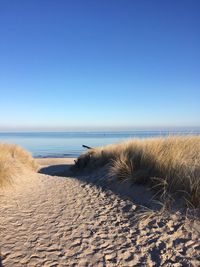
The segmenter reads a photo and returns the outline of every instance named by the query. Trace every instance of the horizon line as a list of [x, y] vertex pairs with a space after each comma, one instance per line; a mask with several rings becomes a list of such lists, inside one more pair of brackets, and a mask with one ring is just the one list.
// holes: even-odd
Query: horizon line
[[103, 127], [99, 128], [93, 128], [83, 129], [79, 128], [79, 129], [74, 128], [70, 129], [33, 129], [35, 128], [29, 129], [0, 129], [0, 133], [29, 133], [36, 132], [41, 133], [50, 132], [48, 133], [65, 132], [73, 133], [76, 132], [121, 132], [140, 131], [164, 131], [171, 130], [175, 131], [182, 130], [200, 130], [200, 126], [156, 126], [148, 127], [142, 126], [144, 127], [129, 127], [131, 128], [125, 127], [119, 128], [115, 127], [111, 128], [105, 127], [104, 129]]

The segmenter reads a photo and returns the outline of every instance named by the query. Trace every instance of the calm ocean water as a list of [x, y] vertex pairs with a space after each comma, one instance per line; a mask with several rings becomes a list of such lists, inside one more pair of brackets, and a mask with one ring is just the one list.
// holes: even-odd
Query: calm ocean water
[[182, 130], [165, 130], [143, 131], [129, 131], [107, 132], [19, 132], [16, 133], [12, 132], [7, 133], [3, 132], [0, 133], [0, 143], [8, 143], [17, 144], [23, 147], [28, 150], [32, 153], [34, 157], [76, 157], [80, 155], [86, 149], [82, 148], [82, 144], [84, 144], [93, 147], [101, 146], [109, 144], [118, 143], [125, 140], [133, 138], [141, 138], [158, 137], [162, 136], [165, 137], [171, 135], [186, 135], [184, 134], [200, 135], [200, 129], [186, 129]]

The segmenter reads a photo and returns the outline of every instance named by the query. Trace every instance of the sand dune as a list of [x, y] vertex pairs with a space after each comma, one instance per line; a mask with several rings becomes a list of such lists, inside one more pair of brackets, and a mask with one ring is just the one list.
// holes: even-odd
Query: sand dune
[[[49, 163], [54, 165], [52, 175], [42, 174], [36, 174], [29, 172], [17, 178], [12, 187], [1, 189], [0, 194], [0, 230], [1, 264], [6, 267], [37, 266], [119, 266], [200, 266], [200, 247], [198, 226], [183, 220], [182, 216], [178, 214], [162, 216], [152, 212], [144, 219], [137, 221], [134, 216], [143, 210], [137, 201], [134, 202], [130, 199], [109, 189], [109, 184], [104, 184], [105, 174], [99, 173], [92, 177], [83, 176], [69, 177], [51, 176], [56, 174], [56, 167], [60, 166], [57, 171], [62, 173], [67, 170], [61, 168], [66, 161], [52, 160], [40, 161], [44, 171], [48, 171]], [[143, 187], [138, 187], [141, 193], [145, 194]], [[95, 184], [95, 180], [100, 180], [101, 183]]]

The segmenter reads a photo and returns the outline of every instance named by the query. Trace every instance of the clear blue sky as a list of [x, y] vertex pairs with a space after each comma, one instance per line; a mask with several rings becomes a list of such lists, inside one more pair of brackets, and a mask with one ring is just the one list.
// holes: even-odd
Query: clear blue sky
[[200, 0], [94, 0], [12, 0], [0, 0], [0, 130], [36, 129], [40, 130], [81, 129], [118, 128], [179, 126], [200, 126]]

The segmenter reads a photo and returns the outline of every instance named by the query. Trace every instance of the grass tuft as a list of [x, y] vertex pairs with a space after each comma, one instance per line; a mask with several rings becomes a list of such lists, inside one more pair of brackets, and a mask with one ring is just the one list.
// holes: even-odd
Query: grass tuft
[[80, 157], [77, 162], [75, 167], [81, 170], [85, 169], [91, 171], [103, 166], [107, 165], [111, 176], [114, 176], [121, 180], [129, 180], [137, 184], [147, 184], [152, 188], [158, 192], [160, 196], [177, 195], [183, 195], [187, 203], [191, 203], [195, 207], [200, 207], [200, 136], [179, 136], [177, 137], [147, 139], [135, 139], [119, 144], [112, 145], [91, 149]]
[[21, 173], [25, 170], [28, 169], [34, 171], [38, 170], [37, 169], [37, 165], [31, 154], [22, 148], [16, 145], [6, 144], [0, 144], [0, 186], [4, 185], [11, 182], [11, 178], [17, 174]]

